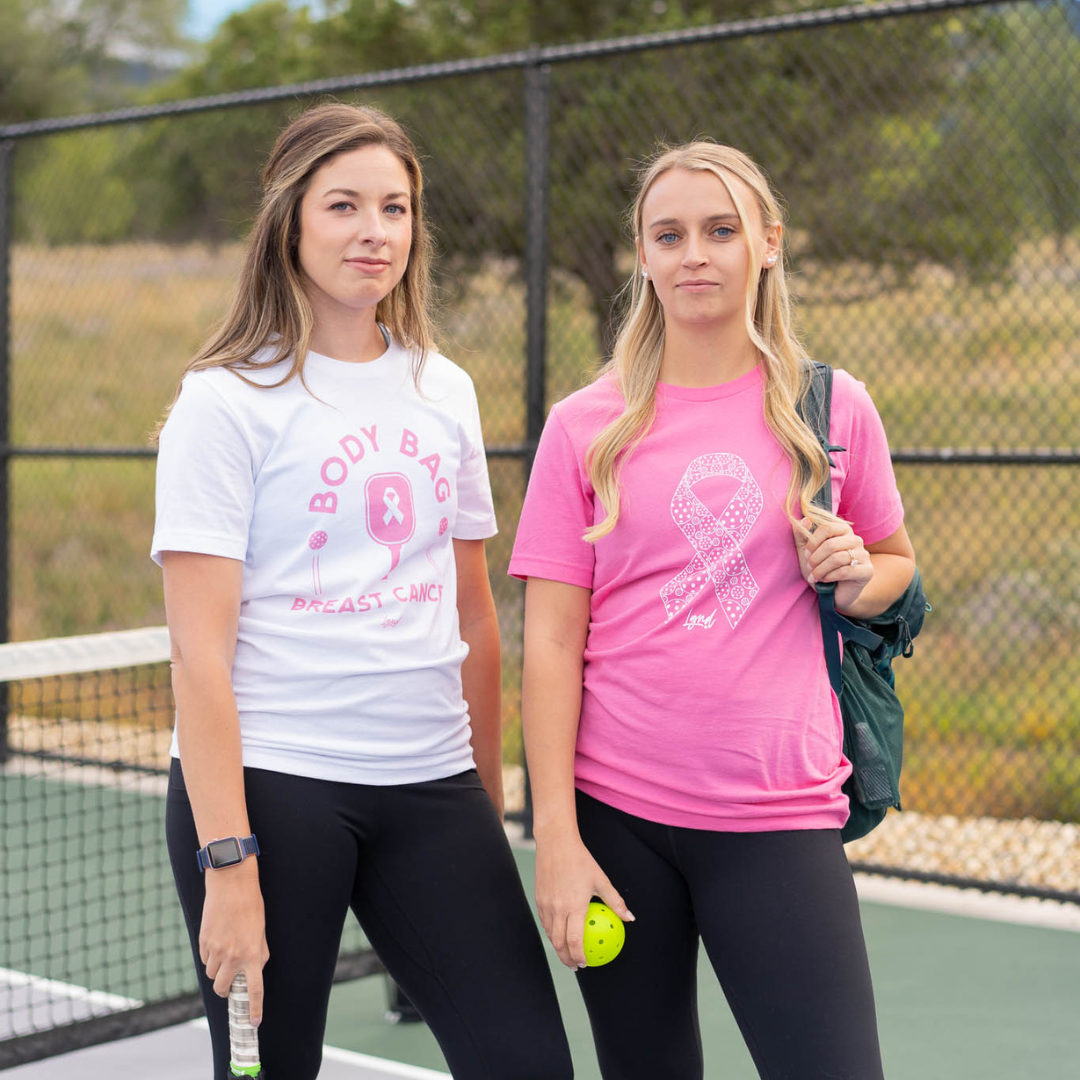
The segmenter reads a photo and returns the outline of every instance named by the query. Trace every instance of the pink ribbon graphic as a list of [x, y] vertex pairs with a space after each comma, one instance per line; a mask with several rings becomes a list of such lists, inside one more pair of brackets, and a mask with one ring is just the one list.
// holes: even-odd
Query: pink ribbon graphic
[[[741, 546], [764, 506], [761, 489], [741, 458], [732, 454], [707, 454], [694, 459], [688, 466], [672, 498], [671, 507], [672, 517], [695, 551], [694, 557], [686, 567], [659, 590], [669, 621], [690, 607], [704, 591], [710, 580], [730, 626], [734, 629], [760, 590], [746, 563]], [[739, 488], [718, 519], [694, 493], [693, 486], [700, 481], [711, 477], [729, 477], [740, 482]]]
[[368, 533], [376, 542], [388, 547], [391, 553], [391, 566], [383, 581], [387, 579], [399, 563], [402, 547], [412, 538], [415, 528], [415, 509], [412, 488], [408, 478], [400, 473], [381, 473], [370, 476], [365, 484], [366, 522]]
[[405, 516], [400, 509], [400, 497], [394, 489], [395, 488], [387, 486], [383, 494], [383, 499], [386, 511], [383, 515], [383, 524], [389, 526], [392, 520], [400, 524], [404, 522]]

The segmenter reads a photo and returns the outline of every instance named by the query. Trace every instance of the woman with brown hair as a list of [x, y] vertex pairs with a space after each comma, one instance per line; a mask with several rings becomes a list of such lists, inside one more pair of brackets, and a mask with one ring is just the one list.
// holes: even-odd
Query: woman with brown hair
[[760, 168], [739, 150], [703, 140], [665, 151], [643, 171], [632, 215], [638, 262], [612, 360], [593, 383], [554, 406], [538, 449], [509, 570], [527, 579], [523, 720], [534, 802], [537, 860], [536, 899], [543, 924], [564, 965], [582, 970], [585, 908], [595, 894], [632, 923], [617, 961], [578, 972], [605, 1080], [700, 1080], [703, 1070], [696, 1001], [697, 953], [703, 942], [761, 1075], [769, 1080], [882, 1080], [873, 997], [853, 882], [839, 834], [848, 812], [840, 711], [826, 669], [815, 582], [836, 582], [836, 607], [859, 618], [886, 610], [913, 578], [914, 561], [881, 421], [864, 386], [842, 371], [834, 374], [831, 443], [838, 444], [832, 476], [834, 515], [812, 505], [813, 496], [831, 475], [826, 453], [797, 411], [813, 368], [791, 330], [778, 202]]
[[500, 650], [484, 545], [495, 525], [475, 391], [467, 374], [434, 350], [429, 305], [430, 238], [423, 217], [422, 178], [414, 147], [398, 123], [374, 109], [332, 103], [306, 111], [280, 134], [263, 172], [264, 193], [231, 311], [190, 365], [160, 435], [154, 556], [163, 568], [177, 714], [167, 812], [167, 838], [211, 1028], [217, 1080], [229, 1072], [225, 999], [235, 974], [246, 974], [265, 1067], [275, 1077], [304, 1080], [318, 1074], [326, 1012], [343, 922], [351, 906], [384, 965], [424, 1015], [458, 1078], [553, 1078], [573, 1075], [549, 971], [501, 824]]

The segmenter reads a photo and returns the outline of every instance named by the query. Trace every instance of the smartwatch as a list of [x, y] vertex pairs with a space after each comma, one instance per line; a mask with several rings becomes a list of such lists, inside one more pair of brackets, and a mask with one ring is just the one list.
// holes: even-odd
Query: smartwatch
[[248, 856], [260, 854], [256, 838], [254, 834], [243, 838], [234, 836], [212, 840], [197, 852], [198, 863], [201, 873], [208, 869], [220, 869], [238, 864]]

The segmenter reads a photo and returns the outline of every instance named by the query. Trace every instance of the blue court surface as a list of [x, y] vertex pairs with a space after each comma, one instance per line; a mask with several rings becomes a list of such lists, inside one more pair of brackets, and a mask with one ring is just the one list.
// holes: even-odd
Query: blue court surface
[[[988, 896], [939, 887], [860, 878], [864, 924], [873, 966], [886, 1072], [890, 1080], [1015, 1080], [1021, 1076], [1065, 1080], [1080, 1077], [1080, 910], [1066, 905]], [[446, 1075], [444, 1061], [430, 1032], [421, 1024], [391, 1024], [386, 1021], [386, 983], [375, 976], [336, 987], [332, 996], [322, 1080], [430, 1079]], [[13, 1080], [59, 1080], [77, 1074], [82, 1080], [149, 1075], [161, 1080], [201, 1080], [209, 1075], [206, 1026], [196, 1023], [7, 1070]], [[711, 1080], [755, 1080], [756, 1074], [710, 969], [703, 964], [700, 979], [700, 1002], [707, 1077]], [[585, 1016], [573, 977], [552, 959], [579, 1080], [600, 1078]], [[524, 845], [515, 850], [527, 889], [531, 892], [533, 853]]]

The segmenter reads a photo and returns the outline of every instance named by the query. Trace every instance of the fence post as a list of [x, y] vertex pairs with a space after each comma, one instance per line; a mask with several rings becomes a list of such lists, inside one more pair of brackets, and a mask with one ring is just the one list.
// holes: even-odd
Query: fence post
[[[539, 49], [533, 45], [534, 58], [525, 70], [526, 243], [525, 248], [526, 314], [526, 434], [525, 479], [527, 483], [545, 418], [547, 285], [548, 265], [549, 142], [551, 65], [539, 62]], [[526, 770], [523, 824], [526, 837], [531, 839], [533, 822], [531, 790]]]
[[526, 439], [528, 447], [526, 469], [530, 469], [545, 418], [545, 404], [548, 231], [549, 161], [550, 65], [533, 62], [526, 69], [525, 151], [526, 155], [526, 232], [525, 265], [527, 318], [526, 395]]
[[[13, 170], [16, 142], [3, 139], [0, 143], [0, 643], [9, 641], [10, 516], [9, 509], [10, 418], [9, 413], [10, 361], [10, 252], [12, 236]], [[0, 683], [0, 765], [9, 758], [8, 722], [8, 686]]]

